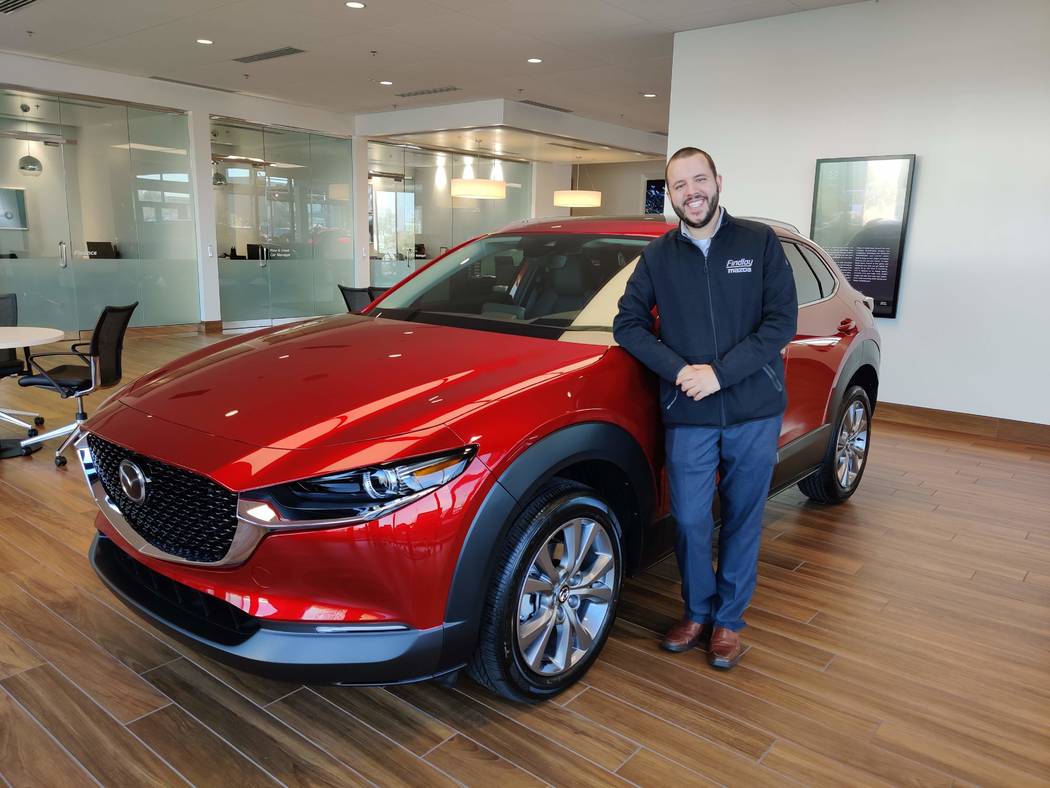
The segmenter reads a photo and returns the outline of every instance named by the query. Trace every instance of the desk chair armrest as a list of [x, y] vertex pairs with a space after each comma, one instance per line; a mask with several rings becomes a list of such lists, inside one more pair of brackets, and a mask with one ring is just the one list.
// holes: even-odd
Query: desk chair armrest
[[66, 388], [52, 378], [48, 371], [34, 360], [38, 358], [58, 356], [75, 356], [88, 363], [92, 383], [90, 388], [79, 393], [78, 396], [83, 396], [96, 390], [98, 386], [97, 370], [95, 358], [75, 352], [53, 352], [47, 353], [34, 354], [27, 359], [31, 367], [30, 372], [34, 368], [47, 379], [53, 388], [61, 394], [63, 399], [71, 395], [66, 393]]
[[[92, 360], [92, 357], [79, 352], [74, 351], [72, 352], [56, 352], [38, 353], [30, 354], [29, 358], [30, 362], [38, 358], [61, 356], [75, 356], [84, 362], [90, 364]], [[38, 367], [40, 365], [34, 365]]]
[[71, 350], [78, 353], [77, 348], [84, 347], [90, 347], [91, 343], [88, 341], [84, 342], [75, 343], [71, 345]]

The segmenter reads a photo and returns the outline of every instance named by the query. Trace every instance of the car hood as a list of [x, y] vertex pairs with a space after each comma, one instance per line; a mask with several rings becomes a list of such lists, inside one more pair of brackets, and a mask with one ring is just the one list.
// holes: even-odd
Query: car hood
[[603, 354], [605, 347], [353, 315], [347, 315], [298, 323], [237, 338], [186, 356], [139, 379], [119, 396], [120, 403], [165, 421], [254, 446], [294, 449], [339, 445], [426, 429], [447, 423], [482, 405], [589, 365]]

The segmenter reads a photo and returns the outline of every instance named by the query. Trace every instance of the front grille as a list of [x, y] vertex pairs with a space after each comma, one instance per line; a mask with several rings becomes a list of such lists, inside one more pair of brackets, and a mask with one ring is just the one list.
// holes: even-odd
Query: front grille
[[103, 535], [99, 533], [92, 557], [93, 563], [106, 580], [122, 594], [161, 619], [204, 638], [227, 645], [235, 645], [245, 641], [260, 628], [260, 621], [233, 605], [173, 580], [149, 568], [130, 557]]
[[[103, 489], [134, 530], [151, 545], [173, 556], [196, 562], [218, 562], [228, 553], [237, 525], [237, 495], [216, 483], [199, 475], [138, 454], [89, 434], [88, 442]], [[126, 459], [135, 463], [149, 480], [145, 500], [135, 504], [123, 491], [120, 483], [119, 464]]]

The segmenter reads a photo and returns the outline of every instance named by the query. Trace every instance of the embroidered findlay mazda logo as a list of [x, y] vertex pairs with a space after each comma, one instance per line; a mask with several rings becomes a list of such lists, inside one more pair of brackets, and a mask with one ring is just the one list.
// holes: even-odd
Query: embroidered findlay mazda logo
[[729, 259], [726, 265], [727, 269], [727, 273], [731, 274], [742, 273], [748, 273], [752, 271], [753, 260], [742, 258], [735, 260]]
[[146, 498], [148, 479], [139, 467], [129, 460], [123, 460], [120, 464], [118, 469], [121, 488], [124, 493], [132, 502], [142, 504]]

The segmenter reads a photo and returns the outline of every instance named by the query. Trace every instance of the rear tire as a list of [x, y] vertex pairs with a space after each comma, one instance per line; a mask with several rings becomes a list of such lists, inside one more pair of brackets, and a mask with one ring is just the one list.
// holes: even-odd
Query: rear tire
[[615, 616], [622, 575], [621, 527], [610, 506], [593, 489], [572, 481], [556, 479], [544, 486], [513, 524], [500, 550], [482, 619], [478, 647], [467, 670], [476, 681], [502, 697], [520, 701], [535, 701], [553, 697], [575, 683], [596, 659], [607, 638]]
[[861, 386], [852, 386], [847, 391], [837, 415], [822, 465], [811, 475], [799, 482], [798, 487], [807, 497], [816, 502], [828, 504], [842, 503], [854, 494], [858, 488], [866, 467], [870, 441], [872, 407], [866, 391]]

